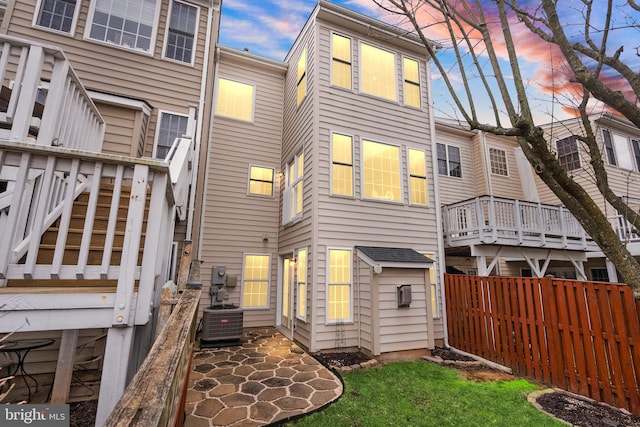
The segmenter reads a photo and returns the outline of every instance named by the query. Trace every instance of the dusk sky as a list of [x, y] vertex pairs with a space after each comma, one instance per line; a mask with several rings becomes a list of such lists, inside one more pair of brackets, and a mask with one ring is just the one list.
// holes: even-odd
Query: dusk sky
[[[253, 54], [276, 60], [283, 60], [316, 4], [316, 0], [223, 0], [220, 44], [241, 50], [247, 48]], [[569, 103], [570, 87], [568, 80], [569, 74], [564, 72], [559, 54], [521, 25], [512, 30], [518, 49], [518, 56], [533, 107], [541, 124], [550, 121], [552, 112], [557, 119], [569, 118], [572, 114], [563, 105]], [[617, 16], [616, 26], [619, 30], [611, 34], [612, 47], [616, 40], [637, 40], [634, 46], [626, 46], [624, 54], [636, 68], [640, 68], [640, 60], [634, 49], [640, 46], [639, 26], [640, 14]], [[386, 22], [397, 24], [397, 18], [380, 8], [371, 0], [334, 0], [333, 2]], [[455, 113], [446, 90], [434, 68], [433, 87], [436, 115], [452, 117]], [[580, 33], [584, 24], [580, 11], [572, 9], [571, 2], [566, 2], [569, 6], [560, 12], [569, 32], [571, 27]], [[446, 37], [441, 28], [435, 26], [425, 31], [426, 36], [445, 45], [441, 55], [447, 55]], [[499, 52], [503, 44], [497, 27], [494, 42]], [[418, 16], [421, 23], [428, 24], [432, 19], [427, 12]], [[460, 83], [455, 70], [450, 70], [453, 83]], [[601, 112], [603, 106], [593, 103], [593, 113]], [[555, 102], [550, 102], [552, 91], [555, 95]], [[617, 3], [626, 3], [626, 0], [613, 0]], [[598, 6], [606, 2], [596, 2]], [[486, 108], [487, 117], [491, 116]], [[605, 14], [594, 14], [601, 17]]]

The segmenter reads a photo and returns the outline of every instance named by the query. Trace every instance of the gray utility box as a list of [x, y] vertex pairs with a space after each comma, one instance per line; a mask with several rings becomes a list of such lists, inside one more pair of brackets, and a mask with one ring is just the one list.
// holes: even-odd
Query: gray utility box
[[203, 324], [201, 338], [201, 347], [217, 347], [233, 345], [241, 345], [241, 341], [243, 330], [243, 309], [233, 304], [222, 304], [209, 307], [203, 310]]

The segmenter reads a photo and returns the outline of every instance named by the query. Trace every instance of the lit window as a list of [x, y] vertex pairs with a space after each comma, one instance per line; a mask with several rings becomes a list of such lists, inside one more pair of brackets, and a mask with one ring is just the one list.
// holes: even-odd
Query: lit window
[[348, 89], [352, 89], [352, 80], [351, 45], [351, 39], [337, 34], [332, 34], [332, 84], [341, 87]]
[[631, 140], [637, 170], [640, 171], [640, 141], [636, 140]]
[[245, 255], [244, 259], [243, 276], [242, 306], [246, 308], [250, 307], [255, 308], [264, 308], [268, 307], [268, 300], [270, 280], [270, 255]]
[[361, 46], [360, 70], [361, 68], [360, 90], [365, 93], [391, 100], [396, 100], [397, 96], [396, 92], [395, 55], [390, 52], [362, 43]]
[[156, 8], [159, 3], [154, 0], [96, 0], [89, 32], [89, 38], [96, 40], [115, 44], [119, 46], [150, 52], [155, 29]]
[[249, 181], [249, 194], [254, 195], [273, 196], [274, 180], [274, 168], [269, 168], [257, 166], [250, 166]]
[[304, 48], [298, 60], [297, 67], [297, 105], [299, 105], [305, 97], [307, 92], [307, 78], [306, 69], [307, 65], [306, 60], [306, 48]]
[[404, 57], [403, 61], [404, 83], [404, 104], [410, 106], [420, 108], [421, 106], [420, 86], [419, 65], [418, 61]]
[[442, 175], [454, 177], [461, 177], [461, 168], [460, 151], [458, 147], [437, 143], [437, 151], [438, 173]]
[[329, 323], [344, 321], [350, 321], [352, 317], [351, 308], [351, 284], [352, 276], [351, 271], [352, 267], [351, 256], [351, 250], [347, 250], [329, 249], [329, 270], [328, 287], [327, 316]]
[[253, 85], [246, 84], [221, 78], [218, 81], [216, 107], [215, 114], [218, 115], [248, 121], [253, 121], [253, 110], [255, 89]]
[[578, 149], [577, 138], [573, 135], [566, 138], [556, 141], [558, 160], [561, 166], [567, 172], [581, 168]]
[[609, 164], [615, 165], [617, 164], [611, 136], [610, 132], [606, 129], [603, 129], [603, 136], [605, 149], [607, 156], [607, 157]]
[[364, 197], [384, 200], [399, 201], [402, 199], [401, 188], [401, 184], [399, 147], [363, 140], [363, 169]]
[[[429, 271], [429, 276], [431, 292], [430, 293], [432, 314], [435, 319], [440, 317], [438, 306], [439, 308], [438, 300], [436, 279], [435, 262], [432, 267], [428, 269]], [[428, 253], [423, 255], [435, 261], [435, 254], [431, 253]]]
[[412, 149], [408, 149], [409, 174], [410, 200], [412, 204], [419, 205], [427, 205], [428, 200], [427, 193], [427, 186], [426, 167], [425, 152], [422, 150]]
[[171, 7], [171, 12], [169, 21], [168, 30], [165, 53], [165, 57], [173, 59], [182, 62], [191, 63], [193, 59], [194, 45], [196, 26], [198, 14], [198, 9], [196, 7], [179, 2], [173, 1]]
[[71, 33], [73, 26], [74, 20], [77, 14], [77, 4], [76, 0], [42, 0], [40, 4], [39, 14], [37, 20], [37, 25], [51, 29], [68, 33]]
[[302, 152], [295, 156], [294, 160], [287, 165], [286, 169], [285, 186], [283, 196], [283, 225], [300, 218], [302, 215], [303, 193], [303, 182], [304, 160]]
[[350, 136], [334, 133], [332, 136], [332, 194], [336, 195], [353, 196], [353, 163], [352, 140]]
[[493, 148], [489, 148], [489, 155], [492, 175], [493, 174], [505, 176], [509, 176], [507, 164], [506, 153], [504, 150]]
[[160, 120], [157, 133], [156, 140], [155, 158], [165, 159], [176, 139], [181, 137], [187, 133], [188, 116], [174, 114], [162, 112], [160, 114]]
[[297, 318], [304, 320], [306, 319], [307, 307], [307, 249], [297, 251], [297, 294], [296, 314]]

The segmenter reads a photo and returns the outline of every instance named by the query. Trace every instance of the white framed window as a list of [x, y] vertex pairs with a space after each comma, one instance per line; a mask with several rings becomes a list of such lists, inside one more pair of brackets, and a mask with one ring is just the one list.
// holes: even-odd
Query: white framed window
[[408, 148], [407, 152], [408, 158], [408, 166], [410, 197], [410, 203], [414, 205], [422, 205], [426, 206], [428, 203], [427, 182], [426, 159], [426, 155], [424, 150]]
[[171, 7], [165, 39], [164, 53], [164, 57], [188, 64], [192, 64], [193, 62], [199, 12], [199, 8], [179, 1], [173, 0], [171, 3]]
[[216, 100], [215, 115], [252, 122], [254, 118], [255, 92], [255, 86], [223, 78], [219, 78], [217, 83], [216, 96]]
[[505, 150], [494, 148], [489, 148], [489, 154], [491, 170], [491, 173], [495, 175], [509, 176], [508, 169], [507, 159]]
[[303, 207], [303, 186], [304, 164], [304, 154], [300, 151], [291, 162], [287, 164], [285, 172], [285, 186], [283, 194], [283, 224], [287, 224], [299, 219], [302, 217]]
[[608, 282], [610, 281], [608, 272], [607, 268], [591, 268], [590, 271], [591, 275], [591, 279], [592, 281], [603, 282]]
[[307, 92], [307, 51], [306, 46], [302, 51], [298, 59], [297, 66], [297, 100], [296, 104], [298, 107], [306, 96]]
[[156, 134], [156, 139], [153, 157], [160, 159], [165, 159], [176, 139], [181, 137], [186, 134], [189, 120], [188, 115], [183, 115], [161, 111], [160, 110]]
[[400, 148], [397, 146], [365, 140], [362, 143], [363, 194], [365, 198], [376, 199], [388, 201], [402, 201], [401, 175], [400, 158]]
[[[632, 154], [632, 149], [629, 138], [623, 135], [618, 134], [614, 132], [612, 134], [613, 146], [617, 160], [617, 166], [622, 169], [629, 170], [629, 171], [634, 170], [634, 157]], [[615, 165], [616, 163], [610, 163]]]
[[296, 270], [297, 268], [296, 283], [297, 288], [296, 297], [297, 298], [296, 305], [296, 317], [301, 320], [306, 321], [307, 313], [307, 282], [308, 278], [307, 273], [307, 249], [301, 249], [297, 251], [296, 259], [297, 257]]
[[348, 89], [352, 89], [352, 60], [351, 39], [347, 37], [334, 33], [332, 35], [332, 60], [331, 81], [332, 85]]
[[354, 192], [353, 185], [353, 137], [337, 133], [331, 133], [331, 152], [332, 163], [331, 176], [331, 192], [333, 195], [348, 196], [353, 196]]
[[251, 165], [249, 167], [248, 195], [255, 195], [273, 197], [274, 193], [274, 168]]
[[603, 136], [604, 146], [607, 158], [609, 164], [613, 165], [617, 165], [617, 163], [614, 149], [610, 131], [607, 129], [603, 129], [602, 132]]
[[92, 2], [85, 36], [90, 39], [134, 50], [152, 54], [157, 27], [159, 8], [159, 3], [154, 0], [97, 0]]
[[638, 140], [632, 139], [631, 142], [634, 155], [635, 162], [637, 170], [638, 171], [640, 171], [640, 141]]
[[[432, 314], [434, 318], [440, 318], [440, 308], [439, 300], [437, 283], [436, 276], [436, 264], [434, 261], [433, 267], [429, 268], [430, 292], [430, 297]], [[434, 253], [427, 253], [423, 255], [435, 261], [436, 259]]]
[[74, 34], [80, 7], [80, 0], [39, 0], [36, 7], [37, 12], [34, 16], [33, 25], [64, 33], [70, 34]]
[[556, 141], [556, 144], [558, 160], [561, 166], [567, 172], [578, 169], [581, 167], [578, 145], [576, 136], [573, 135]]
[[462, 178], [461, 167], [461, 160], [459, 147], [438, 143], [436, 148], [437, 152], [438, 173], [441, 175]]
[[352, 307], [352, 249], [336, 249], [330, 248], [328, 251], [328, 263], [327, 270], [328, 274], [327, 283], [327, 323], [349, 322], [353, 320]]
[[404, 105], [421, 108], [420, 79], [419, 62], [411, 58], [403, 57], [403, 67], [404, 83], [403, 87], [404, 91]]
[[365, 43], [360, 43], [360, 92], [372, 95], [393, 101], [397, 101], [396, 55], [392, 52], [381, 49]]
[[271, 256], [267, 254], [245, 254], [243, 261], [242, 303], [242, 308], [269, 308], [269, 293], [271, 278]]

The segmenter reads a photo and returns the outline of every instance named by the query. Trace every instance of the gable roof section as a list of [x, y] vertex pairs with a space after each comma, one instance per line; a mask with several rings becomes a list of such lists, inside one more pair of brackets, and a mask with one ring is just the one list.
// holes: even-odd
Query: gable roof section
[[434, 260], [412, 249], [408, 248], [378, 247], [374, 246], [355, 246], [361, 259], [371, 266], [407, 268], [430, 268], [434, 265]]

